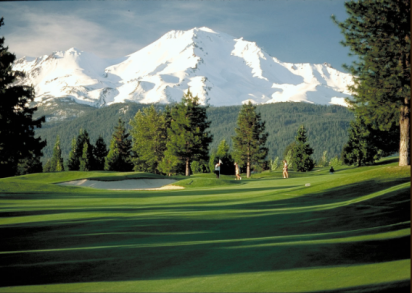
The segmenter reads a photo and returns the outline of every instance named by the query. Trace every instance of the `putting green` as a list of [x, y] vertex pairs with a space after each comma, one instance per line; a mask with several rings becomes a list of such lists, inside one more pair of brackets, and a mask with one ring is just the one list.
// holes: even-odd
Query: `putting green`
[[235, 181], [232, 175], [215, 179], [213, 174], [199, 174], [189, 178], [173, 177], [184, 190], [134, 191], [115, 191], [59, 185], [54, 183], [90, 178], [103, 181], [150, 178], [159, 179], [166, 178], [157, 175], [140, 173], [90, 172], [68, 172], [37, 174], [0, 179], [0, 264], [0, 274], [7, 277], [0, 282], [0, 292], [197, 292], [257, 292], [391, 292], [409, 292], [410, 270], [410, 167], [397, 167], [394, 159], [386, 159], [375, 166], [356, 168], [342, 168], [331, 176], [326, 168], [306, 173], [290, 173], [290, 179], [282, 179], [280, 172], [256, 174], [250, 179]]

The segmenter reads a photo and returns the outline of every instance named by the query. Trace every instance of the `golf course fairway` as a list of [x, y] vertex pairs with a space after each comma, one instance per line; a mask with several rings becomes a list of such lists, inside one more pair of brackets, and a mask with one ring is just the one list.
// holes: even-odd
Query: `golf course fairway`
[[64, 186], [56, 183], [87, 179], [106, 181], [171, 178], [146, 173], [90, 172], [77, 171], [33, 174], [0, 179], [0, 273], [1, 277], [0, 292], [267, 292], [410, 292], [410, 167], [397, 167], [397, 158], [385, 158], [372, 167], [343, 167], [331, 175], [326, 167], [305, 173], [290, 172], [288, 179], [283, 179], [280, 171], [255, 174], [249, 179], [235, 181], [233, 176], [222, 176], [217, 180], [213, 174], [197, 174], [189, 177], [175, 176], [174, 185], [185, 189], [145, 190], [110, 190], [73, 186]]

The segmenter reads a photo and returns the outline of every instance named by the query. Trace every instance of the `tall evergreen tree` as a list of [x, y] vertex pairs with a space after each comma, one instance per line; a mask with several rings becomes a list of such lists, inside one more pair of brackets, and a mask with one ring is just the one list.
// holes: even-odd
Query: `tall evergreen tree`
[[200, 106], [198, 97], [193, 97], [193, 96], [189, 89], [186, 94], [183, 96], [182, 101], [171, 109], [171, 119], [172, 117], [170, 128], [168, 128], [168, 135], [169, 139], [167, 143], [167, 148], [171, 154], [181, 162], [185, 164], [185, 175], [190, 176], [190, 164], [192, 160], [201, 161], [208, 161], [208, 146], [212, 141], [213, 137], [207, 129], [210, 125], [211, 122], [207, 121], [206, 107]]
[[51, 163], [49, 158], [43, 167], [43, 172], [50, 172], [51, 167]]
[[98, 138], [96, 141], [95, 145], [93, 149], [94, 163], [94, 170], [104, 170], [105, 157], [107, 156], [108, 152], [106, 144], [103, 138], [100, 134]]
[[353, 92], [354, 100], [349, 102], [358, 116], [362, 116], [366, 124], [370, 124], [374, 128], [383, 131], [390, 131], [394, 126], [398, 126], [400, 135], [398, 147], [392, 151], [399, 151], [399, 166], [410, 165], [410, 112], [411, 80], [410, 33], [411, 25], [410, 21], [411, 7], [409, 0], [358, 0], [345, 2], [345, 8], [350, 17], [343, 22], [338, 22], [334, 16], [333, 21], [339, 26], [346, 39], [342, 44], [349, 47], [353, 54], [358, 56], [358, 61], [354, 62], [352, 66], [345, 66], [354, 75], [354, 85], [349, 89]]
[[[12, 85], [17, 81], [25, 76], [23, 72], [12, 70], [13, 63], [17, 57], [8, 51], [8, 47], [4, 47], [4, 37], [0, 39], [0, 177], [12, 176], [18, 174], [18, 167], [19, 163], [26, 164], [30, 162], [35, 163], [42, 155], [42, 150], [46, 145], [46, 141], [42, 141], [41, 138], [35, 138], [35, 128], [40, 128], [42, 123], [46, 121], [44, 116], [36, 120], [33, 119], [33, 114], [37, 109], [37, 107], [30, 108], [30, 104], [34, 99], [35, 95], [33, 87], [21, 85]], [[0, 28], [4, 23], [2, 17], [0, 20]]]
[[69, 171], [76, 170], [78, 170], [77, 167], [79, 164], [79, 159], [76, 153], [76, 139], [74, 136], [71, 142], [71, 149], [69, 153], [69, 157], [67, 161], [67, 166]]
[[208, 164], [209, 170], [210, 171], [208, 172], [213, 173], [215, 168], [215, 164], [218, 162], [216, 158], [216, 154], [217, 150], [215, 149], [213, 149], [210, 154], [209, 161], [209, 166]]
[[88, 150], [88, 146], [87, 142], [85, 142], [83, 147], [83, 151], [82, 156], [80, 160], [80, 171], [90, 171], [91, 169], [91, 165], [92, 157], [89, 151]]
[[89, 151], [88, 157], [92, 158], [91, 159], [91, 163], [90, 161], [91, 166], [94, 166], [93, 154], [93, 145], [91, 145], [89, 135], [87, 131], [87, 130], [80, 129], [75, 144], [72, 140], [72, 148], [69, 154], [69, 157], [67, 165], [69, 168], [69, 170], [80, 170], [80, 164], [83, 153], [84, 143], [87, 143], [88, 147], [88, 153]]
[[298, 129], [296, 138], [296, 142], [293, 148], [292, 153], [292, 159], [291, 159], [294, 170], [300, 172], [304, 172], [312, 170], [314, 167], [314, 162], [311, 156], [313, 154], [313, 150], [307, 142], [306, 130], [303, 125]]
[[107, 156], [105, 160], [105, 170], [110, 171], [131, 171], [133, 166], [130, 158], [131, 152], [131, 141], [127, 132], [125, 128], [125, 123], [119, 117], [118, 124], [115, 128], [112, 138], [109, 151]]
[[378, 147], [377, 143], [379, 140], [379, 136], [373, 134], [375, 133], [371, 126], [366, 124], [363, 118], [359, 117], [350, 123], [350, 128], [348, 129], [349, 137], [348, 141], [343, 148], [342, 153], [343, 162], [348, 165], [353, 165], [360, 166], [365, 165], [372, 164], [382, 156], [386, 153]]
[[167, 141], [166, 114], [156, 110], [153, 104], [148, 108], [144, 108], [143, 111], [138, 111], [135, 116], [130, 122], [132, 129], [130, 133], [133, 139], [132, 151], [136, 154], [136, 157], [132, 159], [135, 171], [146, 171], [158, 174], [159, 170], [158, 166], [163, 159]]
[[58, 171], [64, 171], [62, 154], [61, 153], [60, 141], [60, 137], [57, 135], [55, 144], [53, 149], [53, 153], [50, 164], [50, 170], [51, 172]]
[[182, 165], [183, 165], [181, 161], [178, 157], [174, 155], [170, 149], [166, 149], [164, 156], [158, 166], [158, 170], [163, 173], [164, 173], [169, 176], [170, 176], [175, 173], [179, 173], [179, 170], [184, 169]]
[[249, 103], [243, 105], [239, 113], [235, 130], [236, 135], [232, 137], [234, 148], [234, 157], [239, 166], [246, 165], [247, 178], [250, 178], [250, 171], [252, 162], [256, 164], [263, 164], [268, 152], [268, 148], [265, 145], [268, 135], [268, 133], [264, 133], [265, 129], [265, 122], [261, 121], [261, 117], [260, 113], [256, 113], [256, 107], [249, 102]]

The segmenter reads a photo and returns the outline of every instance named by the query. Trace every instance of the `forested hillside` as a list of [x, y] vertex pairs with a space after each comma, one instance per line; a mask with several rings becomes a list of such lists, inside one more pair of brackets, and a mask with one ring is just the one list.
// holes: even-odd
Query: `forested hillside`
[[[299, 126], [303, 124], [307, 130], [308, 142], [314, 149], [314, 158], [319, 159], [322, 155], [323, 151], [327, 151], [329, 158], [340, 154], [343, 146], [347, 141], [348, 137], [347, 130], [350, 122], [354, 117], [352, 113], [344, 107], [338, 106], [329, 106], [315, 105], [304, 103], [285, 102], [285, 103], [266, 104], [257, 106], [257, 112], [262, 113], [262, 120], [266, 122], [266, 130], [269, 134], [267, 145], [269, 149], [268, 160], [277, 156], [282, 157], [283, 153], [287, 146], [294, 141], [298, 130]], [[237, 116], [241, 106], [231, 106], [227, 107], [209, 108], [208, 113], [208, 117], [212, 121], [211, 130], [214, 135], [214, 140], [210, 148], [216, 148], [222, 139], [226, 139], [230, 146], [232, 145], [231, 137], [235, 134], [234, 129], [236, 125]]]
[[[266, 122], [266, 130], [269, 134], [267, 145], [269, 149], [268, 159], [282, 156], [287, 145], [294, 141], [298, 127], [303, 124], [307, 130], [308, 141], [314, 149], [314, 158], [319, 160], [324, 150], [328, 151], [328, 157], [339, 155], [348, 137], [347, 130], [349, 125], [349, 121], [353, 119], [353, 114], [345, 108], [340, 106], [329, 106], [313, 105], [305, 103], [277, 103], [257, 106], [257, 111], [262, 114], [262, 120]], [[91, 142], [94, 144], [99, 135], [102, 135], [107, 145], [109, 145], [111, 136], [119, 116], [126, 122], [126, 126], [130, 129], [129, 120], [135, 115], [138, 110], [149, 106], [135, 103], [121, 103], [98, 109], [86, 106], [81, 116], [76, 118], [74, 117], [61, 121], [46, 122], [42, 128], [36, 130], [36, 134], [47, 140], [48, 144], [44, 150], [43, 162], [51, 157], [56, 135], [60, 136], [63, 158], [68, 158], [72, 138], [77, 136], [80, 128], [86, 129], [91, 137]], [[234, 129], [236, 125], [237, 117], [241, 106], [230, 106], [226, 107], [208, 107], [208, 117], [211, 122], [211, 132], [215, 136], [210, 149], [216, 148], [220, 141], [224, 139], [232, 146], [231, 137], [235, 134]], [[156, 105], [157, 109], [164, 109], [164, 105]]]

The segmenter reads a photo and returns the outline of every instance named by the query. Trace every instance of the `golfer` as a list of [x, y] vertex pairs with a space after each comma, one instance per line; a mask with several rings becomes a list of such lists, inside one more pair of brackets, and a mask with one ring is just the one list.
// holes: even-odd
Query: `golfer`
[[237, 163], [237, 162], [234, 163], [235, 167], [235, 173], [236, 177], [235, 180], [241, 180], [239, 167]]
[[286, 160], [283, 160], [284, 165], [283, 170], [283, 178], [288, 178], [288, 165]]
[[221, 160], [219, 160], [219, 161], [215, 166], [215, 171], [214, 171], [216, 175], [216, 178], [219, 178], [220, 176], [220, 170]]

